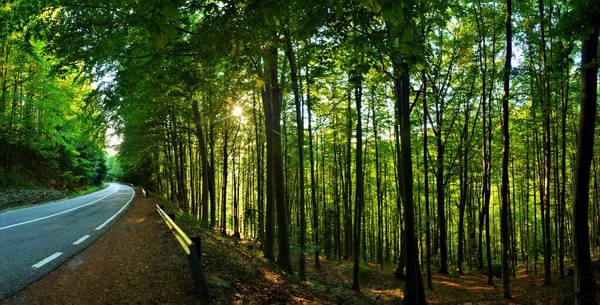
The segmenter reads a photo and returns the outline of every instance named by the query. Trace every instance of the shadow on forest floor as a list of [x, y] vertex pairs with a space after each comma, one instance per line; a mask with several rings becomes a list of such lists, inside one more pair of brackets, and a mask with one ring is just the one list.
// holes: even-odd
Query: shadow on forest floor
[[[203, 264], [207, 272], [208, 280], [217, 303], [298, 304], [373, 304], [402, 303], [405, 281], [394, 278], [395, 265], [386, 264], [382, 270], [374, 263], [361, 263], [360, 276], [361, 293], [351, 290], [352, 282], [353, 262], [348, 260], [329, 260], [321, 257], [321, 268], [315, 269], [314, 253], [307, 253], [307, 282], [299, 281], [297, 276], [298, 262], [296, 255], [292, 259], [295, 275], [282, 273], [276, 265], [264, 259], [258, 243], [244, 239], [238, 240], [228, 235], [206, 231], [192, 225], [183, 223], [185, 230], [192, 236], [198, 234], [203, 235]], [[426, 292], [428, 304], [542, 304], [571, 304], [573, 297], [573, 277], [559, 278], [557, 274], [553, 274], [553, 286], [543, 286], [543, 266], [539, 265], [537, 276], [529, 265], [529, 273], [521, 265], [517, 269], [517, 277], [510, 280], [513, 300], [504, 300], [500, 278], [494, 278], [494, 286], [486, 285], [487, 275], [478, 271], [462, 274], [440, 274], [435, 271], [432, 278], [434, 290]], [[596, 281], [600, 286], [600, 273], [596, 272]], [[596, 269], [600, 268], [600, 261], [596, 260], [594, 264]]]

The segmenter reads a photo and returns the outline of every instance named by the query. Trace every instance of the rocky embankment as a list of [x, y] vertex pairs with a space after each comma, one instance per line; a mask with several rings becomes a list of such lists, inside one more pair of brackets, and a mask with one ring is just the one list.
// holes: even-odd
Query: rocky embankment
[[61, 199], [66, 198], [66, 193], [62, 191], [52, 190], [0, 190], [0, 211], [10, 208], [29, 205], [37, 204]]

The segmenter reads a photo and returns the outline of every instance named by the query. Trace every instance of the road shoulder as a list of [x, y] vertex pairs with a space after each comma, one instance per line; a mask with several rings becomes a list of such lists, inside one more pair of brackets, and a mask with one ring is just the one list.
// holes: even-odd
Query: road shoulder
[[195, 295], [186, 257], [162, 222], [155, 209], [156, 199], [144, 198], [140, 188], [136, 188], [136, 197], [126, 214], [92, 245], [66, 262], [47, 276], [32, 284], [19, 293], [1, 302], [0, 304], [165, 304], [189, 304], [200, 303]]

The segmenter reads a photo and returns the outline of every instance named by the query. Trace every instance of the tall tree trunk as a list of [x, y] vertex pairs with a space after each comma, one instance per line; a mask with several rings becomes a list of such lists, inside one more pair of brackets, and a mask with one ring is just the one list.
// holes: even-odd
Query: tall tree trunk
[[356, 138], [356, 185], [354, 233], [354, 245], [353, 258], [354, 262], [353, 279], [353, 289], [358, 291], [360, 290], [359, 283], [360, 259], [360, 243], [362, 211], [364, 200], [364, 191], [363, 170], [362, 139], [362, 118], [361, 109], [362, 87], [362, 83], [360, 79], [363, 75], [358, 75], [355, 86], [355, 93], [357, 117]]
[[221, 229], [223, 235], [227, 234], [226, 229], [227, 225], [226, 216], [227, 215], [226, 211], [227, 205], [226, 206], [227, 190], [228, 164], [228, 158], [229, 154], [228, 147], [228, 140], [229, 132], [225, 129], [223, 140], [223, 156], [222, 181], [222, 185], [221, 202], [222, 200], [221, 209]]
[[290, 66], [292, 90], [293, 90], [296, 114], [297, 133], [298, 141], [297, 139], [298, 158], [299, 162], [298, 169], [299, 199], [300, 229], [300, 236], [299, 240], [300, 244], [299, 263], [299, 276], [301, 280], [306, 280], [305, 272], [306, 268], [305, 250], [306, 236], [305, 196], [304, 177], [304, 122], [302, 111], [302, 106], [298, 86], [298, 78], [296, 60], [291, 39], [288, 32], [286, 32], [286, 53]]
[[561, 208], [559, 229], [560, 239], [559, 243], [560, 252], [559, 261], [561, 278], [565, 277], [564, 268], [564, 256], [565, 250], [564, 246], [565, 230], [566, 199], [567, 184], [566, 183], [566, 156], [567, 152], [566, 147], [566, 118], [568, 106], [569, 94], [569, 84], [570, 80], [569, 71], [569, 58], [567, 54], [567, 58], [565, 70], [567, 75], [563, 83], [566, 88], [563, 92], [562, 97], [561, 132], [561, 149], [562, 153], [561, 158], [561, 175], [562, 179], [561, 184], [562, 188], [560, 196], [560, 208]]
[[425, 70], [422, 71], [423, 93], [423, 155], [424, 177], [425, 208], [426, 218], [426, 267], [427, 287], [429, 290], [433, 290], [431, 268], [431, 245], [430, 222], [429, 186], [429, 173], [427, 147], [428, 141], [427, 122], [428, 116], [427, 93], [427, 82]]
[[277, 263], [282, 269], [291, 274], [293, 273], [291, 263], [288, 229], [288, 214], [286, 202], [284, 173], [282, 152], [281, 121], [281, 107], [282, 101], [281, 90], [278, 83], [277, 50], [277, 46], [272, 46], [270, 52], [269, 64], [270, 68], [271, 86], [271, 103], [272, 109], [269, 110], [272, 112], [272, 134], [267, 138], [272, 138], [273, 176], [275, 184], [275, 190], [277, 217], [277, 221], [279, 248]]
[[591, 161], [593, 157], [595, 123], [596, 119], [597, 97], [598, 53], [598, 38], [599, 32], [597, 23], [599, 15], [597, 5], [587, 18], [593, 28], [582, 45], [581, 66], [582, 73], [581, 106], [579, 121], [578, 147], [574, 179], [573, 232], [574, 252], [576, 304], [596, 304], [594, 289], [595, 285], [591, 265], [588, 218], [590, 171]]
[[348, 94], [347, 112], [346, 115], [347, 119], [346, 128], [346, 164], [345, 172], [346, 182], [345, 190], [346, 196], [344, 203], [345, 245], [345, 258], [349, 260], [352, 256], [353, 250], [353, 245], [352, 240], [353, 236], [352, 213], [352, 203], [351, 205], [352, 191], [351, 166], [352, 119], [351, 112], [351, 94]]
[[541, 42], [542, 58], [544, 67], [545, 95], [543, 110], [544, 122], [544, 177], [543, 202], [545, 215], [543, 224], [544, 226], [544, 285], [552, 285], [551, 276], [551, 263], [552, 253], [550, 227], [550, 174], [551, 160], [550, 156], [551, 152], [550, 141], [550, 115], [551, 111], [550, 90], [550, 82], [548, 72], [546, 49], [544, 18], [544, 0], [539, 0], [539, 8], [541, 24], [540, 26], [541, 32]]
[[463, 145], [461, 158], [462, 164], [459, 168], [460, 191], [459, 212], [458, 235], [458, 248], [457, 259], [458, 271], [461, 275], [463, 272], [462, 267], [464, 259], [464, 246], [465, 242], [464, 237], [465, 233], [464, 226], [464, 216], [467, 199], [468, 183], [467, 179], [468, 167], [468, 144], [467, 146], [468, 133], [469, 105], [467, 105], [464, 116], [464, 123], [461, 141]]
[[510, 143], [509, 138], [509, 111], [510, 85], [510, 77], [512, 50], [512, 15], [511, 0], [506, 0], [506, 52], [504, 70], [504, 94], [502, 104], [502, 126], [503, 138], [502, 161], [502, 176], [501, 195], [502, 199], [501, 216], [502, 262], [502, 270], [503, 292], [505, 299], [511, 299], [509, 280], [509, 251], [510, 247], [509, 224], [509, 174], [508, 170]]
[[236, 155], [240, 156], [239, 155], [239, 145], [237, 148], [234, 140], [232, 150], [233, 154], [232, 159], [232, 178], [233, 208], [233, 237], [239, 240], [241, 237], [239, 230], [239, 188], [241, 177], [241, 171], [239, 168], [239, 162], [236, 163]]
[[482, 166], [483, 170], [482, 179], [482, 195], [481, 197], [483, 201], [479, 219], [479, 267], [483, 268], [483, 247], [482, 234], [485, 224], [486, 246], [486, 255], [488, 274], [488, 279], [487, 284], [493, 284], [493, 278], [491, 260], [491, 246], [490, 241], [489, 218], [490, 188], [490, 175], [489, 156], [490, 154], [488, 146], [491, 128], [488, 123], [488, 113], [487, 108], [491, 108], [486, 104], [487, 90], [487, 49], [484, 32], [485, 28], [482, 11], [481, 1], [478, 1], [479, 12], [476, 12], [477, 20], [476, 18], [477, 29], [479, 34], [478, 47], [483, 56], [479, 56], [479, 62], [482, 78], [481, 92], [482, 114]]
[[400, 130], [401, 112], [400, 107], [395, 107], [395, 116], [396, 122], [394, 125], [395, 149], [395, 158], [394, 162], [395, 168], [396, 199], [398, 222], [399, 224], [400, 238], [395, 240], [399, 242], [399, 246], [398, 265], [394, 274], [396, 278], [403, 279], [407, 276], [404, 271], [407, 263], [406, 252], [406, 239], [404, 238], [405, 232], [404, 232], [402, 212], [403, 206], [403, 195], [404, 197], [403, 189], [404, 185], [402, 181], [404, 177], [402, 174], [402, 166], [401, 162], [402, 158], [401, 151]]
[[383, 221], [383, 216], [382, 212], [383, 206], [383, 192], [381, 182], [381, 178], [380, 173], [381, 169], [378, 143], [379, 141], [378, 137], [377, 120], [375, 102], [373, 99], [372, 104], [372, 117], [374, 137], [375, 155], [376, 186], [377, 202], [377, 262], [380, 268], [383, 269], [383, 229], [382, 225]]
[[264, 194], [263, 190], [264, 186], [263, 175], [263, 151], [262, 143], [260, 139], [259, 129], [258, 124], [258, 120], [256, 104], [256, 94], [253, 89], [253, 115], [255, 132], [256, 148], [256, 159], [257, 161], [256, 165], [257, 173], [257, 197], [258, 219], [259, 235], [259, 239], [261, 243], [261, 250], [264, 242]]
[[315, 249], [314, 253], [315, 257], [315, 267], [320, 269], [319, 250], [319, 229], [318, 206], [317, 200], [316, 189], [317, 185], [315, 177], [315, 168], [313, 143], [312, 122], [312, 99], [310, 95], [310, 81], [309, 76], [307, 71], [306, 81], [307, 101], [308, 125], [309, 148], [310, 168], [311, 192], [312, 214], [313, 218], [312, 222], [313, 236], [313, 241], [315, 245]]
[[263, 250], [264, 257], [271, 261], [275, 261], [274, 251], [275, 223], [274, 180], [276, 179], [274, 176], [274, 155], [273, 126], [274, 122], [272, 105], [271, 78], [268, 74], [270, 71], [270, 67], [265, 67], [265, 74], [264, 78], [265, 84], [262, 91], [263, 108], [265, 124], [266, 144], [266, 159], [267, 164], [266, 173], [266, 196], [265, 229], [265, 238]]
[[415, 235], [413, 189], [413, 173], [411, 149], [410, 134], [410, 105], [409, 97], [410, 91], [408, 64], [401, 63], [400, 77], [395, 80], [396, 105], [400, 110], [400, 124], [402, 164], [401, 168], [402, 174], [405, 227], [406, 252], [407, 258], [406, 272], [407, 278], [404, 299], [404, 304], [426, 304], [424, 289], [418, 256], [418, 247]]
[[440, 121], [438, 121], [439, 124], [436, 136], [437, 158], [436, 186], [437, 192], [437, 210], [439, 233], [440, 261], [440, 267], [439, 272], [443, 274], [448, 274], [448, 257], [447, 236], [446, 219], [444, 201], [444, 160], [445, 146], [442, 142], [441, 128], [442, 128]]
[[199, 109], [198, 103], [198, 99], [194, 99], [192, 104], [194, 116], [194, 121], [196, 128], [196, 133], [199, 143], [199, 149], [201, 154], [202, 160], [202, 178], [203, 182], [202, 197], [202, 220], [204, 226], [208, 226], [208, 207], [209, 179], [210, 181], [209, 172], [208, 154], [207, 152]]
[[214, 123], [211, 123], [209, 133], [210, 158], [210, 163], [208, 166], [208, 186], [210, 194], [210, 228], [214, 228], [216, 225], [216, 195], [215, 172], [215, 141], [214, 136], [215, 132]]

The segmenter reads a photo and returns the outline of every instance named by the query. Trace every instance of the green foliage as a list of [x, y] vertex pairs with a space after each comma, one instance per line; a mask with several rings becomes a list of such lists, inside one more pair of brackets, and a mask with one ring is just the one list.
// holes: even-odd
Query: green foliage
[[[310, 198], [309, 166], [300, 174], [289, 52], [294, 53], [305, 128], [309, 105], [317, 178], [315, 190], [319, 207], [319, 243], [309, 240], [304, 253], [338, 247], [332, 237], [349, 235], [345, 228], [334, 228], [335, 220], [354, 204], [355, 165], [356, 87], [361, 85], [363, 102], [364, 171], [365, 193], [364, 243], [368, 261], [374, 260], [379, 233], [376, 227], [384, 221], [382, 233], [391, 244], [388, 256], [398, 257], [396, 241], [402, 240], [403, 217], [395, 136], [394, 81], [407, 71], [410, 78], [412, 151], [418, 237], [423, 241], [428, 219], [434, 237], [438, 232], [435, 189], [442, 188], [453, 263], [457, 250], [460, 185], [466, 179], [468, 205], [463, 226], [474, 228], [467, 235], [468, 263], [476, 265], [480, 214], [482, 210], [482, 102], [489, 102], [486, 112], [491, 136], [491, 253], [498, 258], [501, 125], [499, 106], [503, 71], [501, 56], [504, 47], [503, 1], [294, 0], [290, 1], [80, 1], [76, 3], [56, 0], [40, 11], [41, 2], [12, 1], [0, 11], [2, 48], [0, 62], [7, 70], [1, 74], [7, 85], [0, 107], [0, 176], [6, 185], [19, 185], [33, 176], [65, 190], [99, 182], [103, 179], [135, 183], [166, 196], [193, 219], [199, 218], [203, 173], [207, 169], [201, 160], [193, 102], [198, 101], [198, 119], [211, 154], [210, 166], [216, 173], [217, 202], [224, 201], [226, 225], [233, 222], [235, 212], [248, 236], [259, 237], [255, 228], [260, 219], [265, 190], [256, 187], [266, 168], [263, 99], [269, 99], [271, 50], [276, 49], [278, 80], [283, 101], [281, 138], [292, 246], [299, 253], [299, 186], [303, 183]], [[553, 147], [560, 147], [561, 114], [565, 113], [566, 148], [552, 151], [552, 221], [556, 219], [561, 187], [570, 205], [574, 162], [579, 92], [576, 55], [580, 47], [573, 36], [585, 34], [581, 19], [589, 1], [554, 2], [546, 47], [552, 52], [547, 64], [542, 61], [537, 4], [533, 1], [515, 1], [514, 37], [515, 63], [511, 75], [510, 120], [511, 150], [511, 203], [515, 226], [516, 254], [525, 246], [530, 256], [543, 254], [539, 194], [534, 202], [533, 192], [538, 192], [543, 169], [541, 116], [546, 87], [543, 78], [548, 74]], [[107, 118], [115, 124], [116, 131], [124, 137], [117, 156], [104, 160], [102, 139]], [[377, 173], [381, 176], [383, 220], [378, 219]], [[566, 186], [559, 182], [559, 158], [566, 155]], [[92, 92], [89, 82], [90, 77], [111, 79]], [[232, 117], [231, 110], [237, 106], [244, 107], [242, 118]], [[308, 133], [305, 129], [304, 154], [309, 156]], [[424, 117], [423, 96], [427, 96], [429, 117]], [[429, 172], [429, 194], [424, 190], [425, 171]], [[381, 168], [374, 168], [376, 147]], [[429, 198], [431, 211], [425, 212], [424, 199]], [[233, 208], [235, 187], [241, 190], [236, 194], [237, 212]], [[461, 162], [463, 155], [468, 157], [466, 168]], [[32, 36], [28, 24], [39, 31]], [[333, 249], [338, 254], [351, 249]], [[313, 228], [310, 216], [306, 227]], [[423, 157], [430, 163], [425, 170]], [[406, 62], [410, 70], [401, 71]], [[444, 171], [440, 181], [435, 175]]]
[[88, 76], [83, 73], [80, 65], [71, 67], [61, 65], [57, 59], [45, 52], [46, 42], [40, 34], [33, 35], [43, 13], [36, 11], [42, 8], [41, 2], [11, 1], [0, 8], [0, 18], [5, 18], [0, 36], [0, 136], [0, 175], [8, 178], [0, 180], [0, 188], [52, 187], [69, 191], [93, 185], [101, 185], [106, 173], [104, 157], [104, 130], [105, 126], [102, 109], [87, 106], [98, 101], [91, 94], [91, 83]]

